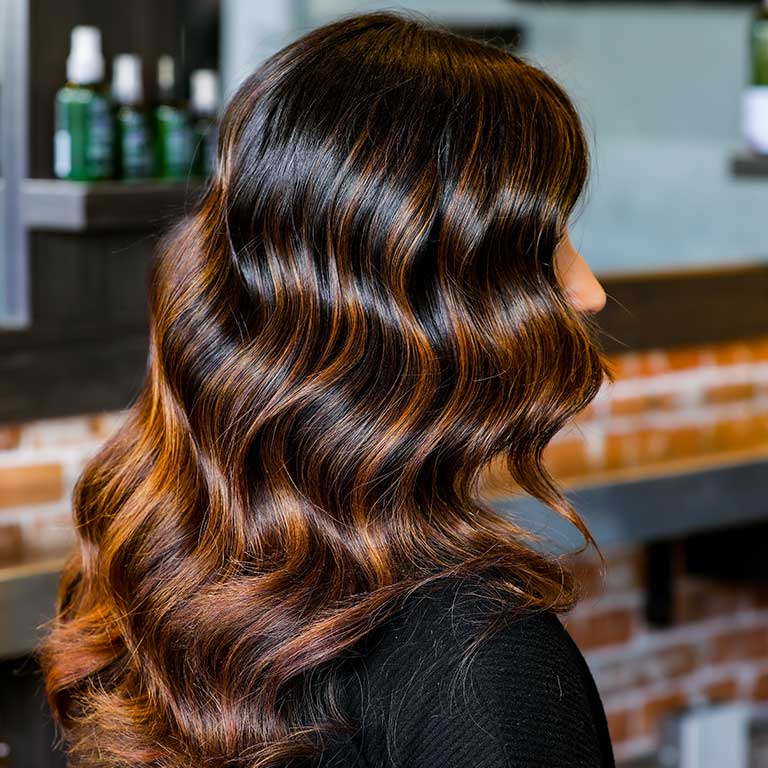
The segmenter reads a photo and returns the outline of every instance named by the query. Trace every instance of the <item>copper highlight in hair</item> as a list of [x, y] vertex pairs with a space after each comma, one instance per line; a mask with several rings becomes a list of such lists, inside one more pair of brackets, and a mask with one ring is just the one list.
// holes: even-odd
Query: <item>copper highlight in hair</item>
[[47, 696], [73, 768], [276, 767], [315, 758], [329, 738], [349, 725], [337, 688], [346, 655], [414, 591], [449, 577], [479, 575], [499, 599], [500, 612], [571, 608], [579, 586], [559, 556], [536, 550], [535, 536], [479, 499], [478, 479], [491, 460], [502, 456], [520, 487], [569, 519], [595, 547], [583, 522], [542, 465], [542, 452], [554, 434], [593, 399], [610, 370], [588, 319], [572, 309], [554, 271], [553, 253], [588, 177], [588, 149], [578, 114], [554, 79], [508, 50], [462, 37], [413, 14], [379, 12], [347, 17], [315, 29], [270, 57], [235, 91], [220, 127], [218, 169], [194, 209], [161, 241], [149, 273], [150, 351], [144, 384], [124, 423], [83, 470], [72, 495], [78, 544], [62, 573], [55, 618], [38, 650]]

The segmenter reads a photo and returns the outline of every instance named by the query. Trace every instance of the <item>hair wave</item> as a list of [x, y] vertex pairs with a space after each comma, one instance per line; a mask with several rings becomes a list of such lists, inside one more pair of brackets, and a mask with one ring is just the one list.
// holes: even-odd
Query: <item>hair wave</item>
[[62, 572], [55, 618], [38, 652], [49, 702], [74, 766], [179, 768], [192, 764], [276, 767], [316, 756], [326, 737], [345, 723], [336, 688], [345, 654], [397, 609], [405, 595], [449, 577], [481, 575], [503, 610], [567, 610], [578, 600], [578, 584], [560, 557], [536, 550], [533, 535], [480, 500], [482, 469], [501, 456], [520, 487], [564, 516], [598, 549], [587, 528], [541, 462], [550, 437], [593, 399], [612, 368], [597, 344], [591, 319], [573, 310], [555, 272], [552, 256], [588, 176], [588, 149], [577, 112], [555, 80], [508, 50], [462, 37], [413, 14], [379, 12], [346, 17], [313, 30], [269, 58], [237, 88], [221, 119], [217, 169], [198, 202], [156, 248], [149, 275], [150, 344], [145, 381], [123, 424], [84, 468], [72, 493], [78, 544]]

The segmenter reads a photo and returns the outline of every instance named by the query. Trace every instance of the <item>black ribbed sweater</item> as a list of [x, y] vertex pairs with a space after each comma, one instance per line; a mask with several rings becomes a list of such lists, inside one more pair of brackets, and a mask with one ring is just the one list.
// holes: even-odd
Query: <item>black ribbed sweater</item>
[[547, 611], [506, 619], [501, 629], [484, 642], [472, 658], [466, 678], [458, 677], [461, 652], [490, 611], [490, 598], [471, 581], [452, 579], [435, 588], [414, 593], [405, 601], [403, 608], [373, 633], [346, 673], [342, 687], [344, 704], [359, 726], [353, 738], [329, 744], [318, 765], [322, 768], [590, 768], [615, 767], [604, 709], [585, 658], [555, 613]]

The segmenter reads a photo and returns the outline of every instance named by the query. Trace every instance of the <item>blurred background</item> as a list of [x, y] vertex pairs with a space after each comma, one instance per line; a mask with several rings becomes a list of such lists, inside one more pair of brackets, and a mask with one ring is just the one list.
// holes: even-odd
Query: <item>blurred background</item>
[[[384, 3], [331, 0], [70, 0], [1, 0], [0, 43], [0, 767], [64, 766], [31, 654], [40, 623], [51, 616], [59, 568], [72, 543], [71, 489], [84, 463], [121, 423], [143, 377], [147, 352], [146, 267], [158, 239], [201, 192], [215, 165], [215, 145], [220, 114], [236, 87], [265, 57], [313, 27], [353, 11], [406, 8], [422, 12], [457, 31], [509, 48], [552, 74], [565, 86], [580, 110], [593, 152], [592, 177], [572, 229], [573, 240], [609, 294], [606, 308], [595, 318], [620, 375], [547, 449], [546, 461], [610, 560], [607, 579], [600, 581], [594, 556], [572, 556], [585, 582], [585, 599], [562, 620], [586, 656], [603, 698], [618, 763], [626, 768], [763, 768], [768, 765], [768, 116], [768, 7], [756, 2], [525, 2], [489, 0]], [[580, 543], [576, 530], [521, 492], [499, 467], [489, 467], [483, 493], [496, 507], [547, 536], [552, 548], [570, 550]]]

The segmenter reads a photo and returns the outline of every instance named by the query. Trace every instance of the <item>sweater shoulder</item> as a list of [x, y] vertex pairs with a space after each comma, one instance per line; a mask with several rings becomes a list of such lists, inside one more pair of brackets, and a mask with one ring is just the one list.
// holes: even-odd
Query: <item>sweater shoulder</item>
[[[389, 760], [382, 765], [427, 766], [473, 765], [504, 768], [509, 765], [557, 765], [601, 766], [599, 699], [595, 700], [585, 660], [555, 612], [544, 610], [524, 613], [512, 605], [503, 605], [479, 579], [451, 579], [409, 596], [400, 612], [380, 629], [362, 661], [356, 677], [369, 757], [385, 753]], [[462, 753], [471, 747], [472, 755]]]
[[523, 608], [512, 598], [493, 593], [488, 584], [478, 577], [453, 578], [435, 583], [413, 593], [406, 599], [402, 609], [374, 633], [367, 652], [370, 663], [388, 661], [391, 671], [393, 655], [412, 660], [423, 658], [437, 657], [449, 665], [455, 653], [472, 652], [473, 663], [485, 663], [493, 655], [514, 653], [518, 663], [523, 656], [534, 665], [541, 654], [551, 661], [555, 658], [579, 665], [581, 654], [555, 611], [544, 609], [529, 610]]

